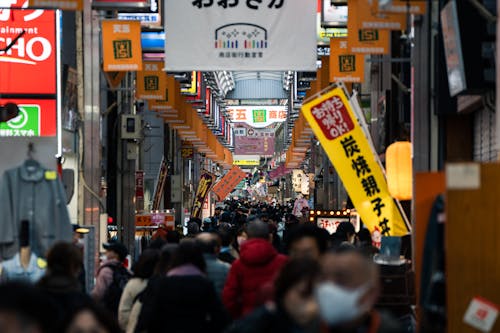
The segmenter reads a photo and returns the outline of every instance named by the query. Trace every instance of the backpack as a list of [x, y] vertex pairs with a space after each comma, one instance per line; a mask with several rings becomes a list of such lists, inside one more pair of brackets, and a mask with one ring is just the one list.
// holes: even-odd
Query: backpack
[[113, 272], [113, 278], [111, 283], [106, 290], [103, 296], [102, 301], [103, 305], [113, 314], [117, 315], [120, 301], [125, 286], [132, 276], [132, 275], [126, 268], [121, 265], [117, 265], [110, 264], [102, 267], [109, 267]]

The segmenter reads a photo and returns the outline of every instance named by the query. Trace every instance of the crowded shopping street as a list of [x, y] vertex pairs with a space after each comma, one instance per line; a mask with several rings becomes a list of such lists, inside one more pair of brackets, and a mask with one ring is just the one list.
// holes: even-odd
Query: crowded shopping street
[[496, 0], [0, 0], [0, 333], [467, 333], [500, 331], [497, 319], [500, 308], [500, 231], [498, 227], [500, 188], [500, 114], [496, 97], [498, 9]]

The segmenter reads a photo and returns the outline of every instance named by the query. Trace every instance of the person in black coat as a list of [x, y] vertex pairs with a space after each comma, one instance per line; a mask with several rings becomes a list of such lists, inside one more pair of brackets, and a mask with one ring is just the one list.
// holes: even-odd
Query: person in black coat
[[82, 288], [78, 280], [79, 273], [82, 266], [82, 257], [81, 252], [74, 244], [66, 242], [59, 242], [52, 246], [47, 255], [47, 269], [46, 273], [36, 285], [46, 294], [47, 298], [52, 300], [57, 306], [56, 311], [59, 325], [73, 315], [73, 312], [83, 304], [91, 302], [90, 296], [82, 292]]
[[284, 265], [274, 284], [275, 290], [275, 295], [274, 304], [267, 304], [255, 310], [246, 317], [233, 323], [225, 333], [272, 333], [276, 332], [285, 333], [306, 333], [319, 332], [320, 328], [320, 322], [318, 308], [314, 295], [314, 290], [320, 271], [320, 266], [317, 261], [308, 257], [293, 259]]
[[159, 332], [168, 331], [169, 333], [222, 332], [228, 321], [228, 317], [216, 292], [213, 283], [205, 277], [205, 264], [201, 250], [195, 240], [189, 239], [181, 242], [173, 255], [171, 266], [166, 276], [155, 283], [155, 289], [150, 298], [144, 300], [144, 307], [151, 310], [146, 330], [148, 332]]

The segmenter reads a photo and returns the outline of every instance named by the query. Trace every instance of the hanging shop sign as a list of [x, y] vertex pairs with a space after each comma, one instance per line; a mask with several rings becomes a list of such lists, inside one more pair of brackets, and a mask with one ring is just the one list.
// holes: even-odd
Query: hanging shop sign
[[233, 166], [225, 176], [214, 186], [213, 191], [218, 197], [220, 201], [224, 200], [236, 187], [246, 176], [246, 173], [241, 170], [238, 166]]
[[73, 11], [79, 11], [83, 10], [83, 0], [29, 0], [29, 8], [46, 8], [66, 10]]
[[148, 0], [92, 0], [92, 7], [99, 9], [121, 9], [128, 8], [126, 9], [137, 8], [148, 8]]
[[140, 21], [142, 26], [149, 28], [161, 28], [162, 26], [160, 11], [161, 13], [161, 2], [157, 0], [148, 0], [149, 6], [145, 9], [138, 13], [129, 13], [131, 12], [118, 13], [118, 19], [123, 20], [136, 20]]
[[235, 140], [234, 153], [238, 155], [244, 155], [255, 154], [263, 156], [271, 156], [274, 154], [275, 142], [275, 137], [274, 128], [262, 128], [262, 129], [250, 127], [249, 125], [242, 123], [236, 123], [234, 128], [235, 134]]
[[148, 213], [142, 213], [135, 216], [135, 226], [156, 226], [163, 225], [169, 230], [175, 229], [175, 211], [172, 209], [163, 211]]
[[378, 11], [379, 0], [349, 0], [349, 17], [357, 17], [359, 27], [363, 29], [376, 29], [399, 30], [405, 30], [407, 27], [407, 14], [389, 13], [383, 13]]
[[356, 14], [356, 6], [349, 6], [349, 19], [347, 25], [348, 29], [347, 40], [348, 52], [368, 54], [390, 54], [390, 30], [371, 28], [361, 28]]
[[[168, 25], [165, 48], [166, 70], [173, 71], [199, 70], [204, 71], [231, 70], [289, 70], [316, 71], [315, 8], [309, 1], [297, 0], [284, 0], [218, 1], [210, 1], [196, 0], [194, 1], [166, 1], [164, 15]], [[284, 36], [294, 36], [294, 38], [284, 38]], [[297, 42], [301, 44], [297, 49]]]
[[213, 186], [216, 179], [215, 175], [206, 171], [203, 171], [200, 177], [200, 179], [194, 200], [193, 206], [191, 214], [191, 217], [200, 218], [203, 210], [203, 205], [208, 194]]
[[325, 27], [346, 27], [348, 22], [348, 8], [347, 4], [341, 5], [332, 4], [330, 0], [322, 0], [321, 15], [321, 25]]
[[190, 84], [189, 88], [181, 88], [181, 92], [184, 94], [192, 95], [196, 95], [198, 86], [197, 83], [197, 73], [196, 71], [192, 71], [191, 73], [190, 80]]
[[260, 156], [258, 155], [236, 155], [236, 153], [233, 157], [233, 165], [250, 166], [256, 166], [260, 165]]
[[103, 63], [103, 68], [105, 72], [114, 71], [142, 71], [142, 59], [141, 36], [141, 26], [139, 21], [107, 20], [102, 22]]
[[166, 100], [166, 73], [162, 70], [163, 66], [163, 62], [157, 61], [158, 62], [146, 61], [143, 64], [143, 70], [137, 72], [136, 97], [137, 99], [160, 100]]
[[135, 171], [135, 199], [136, 211], [143, 211], [144, 209], [144, 171], [142, 170], [139, 170]]
[[302, 108], [303, 113], [339, 175], [354, 205], [362, 220], [372, 232], [378, 227], [383, 236], [400, 236], [408, 234], [409, 229], [394, 200], [389, 193], [386, 180], [376, 154], [356, 119], [353, 109], [342, 88], [337, 87], [304, 104]]
[[6, 100], [0, 99], [0, 104], [4, 104], [7, 102], [12, 102], [18, 105], [19, 111], [19, 115], [5, 123], [0, 123], [0, 137], [30, 137], [51, 136], [55, 136], [57, 132], [56, 119], [56, 100], [47, 100], [41, 99], [37, 100], [21, 99], [10, 99]]
[[383, 13], [395, 13], [407, 15], [408, 14], [418, 15], [422, 15], [426, 13], [426, 5], [427, 1], [419, 1], [411, 0], [413, 1], [401, 0], [394, 0], [390, 1], [378, 1], [378, 12]]
[[297, 169], [292, 171], [292, 184], [294, 192], [301, 192], [302, 190], [302, 186], [303, 178], [307, 177], [306, 176], [303, 170], [302, 170]]
[[329, 58], [330, 64], [329, 63], [330, 75], [330, 82], [349, 82], [362, 83], [364, 80], [364, 54], [356, 54], [348, 51], [348, 47], [347, 38], [332, 38], [330, 41], [331, 54]]
[[253, 127], [258, 128], [263, 128], [277, 122], [282, 122], [286, 121], [287, 117], [287, 106], [233, 106], [225, 108], [230, 115], [231, 121], [234, 123], [245, 123]]
[[[56, 96], [57, 91], [57, 59], [59, 55], [56, 40], [56, 12], [52, 10], [28, 9], [5, 9], [0, 9], [0, 49], [6, 48], [17, 38], [17, 40], [7, 52], [0, 52], [0, 94], [13, 94], [34, 95], [48, 94]], [[8, 1], [13, 6], [23, 6], [23, 1]], [[43, 84], [37, 79], [26, 79], [29, 78], [43, 78]]]

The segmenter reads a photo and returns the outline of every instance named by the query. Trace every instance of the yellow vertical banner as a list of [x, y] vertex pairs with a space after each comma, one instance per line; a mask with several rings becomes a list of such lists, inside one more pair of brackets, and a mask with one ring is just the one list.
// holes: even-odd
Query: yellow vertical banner
[[166, 82], [167, 78], [167, 74], [162, 71], [163, 66], [163, 62], [159, 61], [145, 61], [143, 64], [143, 70], [137, 72], [136, 98], [140, 99], [155, 100], [166, 100], [166, 92], [167, 86]]
[[355, 54], [348, 51], [347, 44], [347, 38], [330, 38], [330, 56], [329, 58], [330, 82], [349, 82], [362, 83], [364, 80], [364, 54]]
[[356, 209], [359, 213], [363, 222], [371, 232], [378, 231], [385, 236], [401, 236], [409, 233], [409, 229], [396, 203], [389, 193], [384, 173], [372, 148], [362, 128], [358, 122], [351, 105], [342, 88], [333, 88], [333, 89], [306, 103], [301, 107], [304, 115], [340, 177]]
[[103, 70], [107, 72], [110, 71], [142, 71], [142, 65], [141, 30], [140, 21], [110, 20], [104, 20], [102, 24], [103, 63]]
[[358, 19], [357, 6], [348, 6], [348, 17], [349, 17], [347, 25], [348, 31], [347, 41], [348, 51], [353, 53], [374, 54], [390, 54], [390, 30], [386, 30], [371, 28], [361, 28]]

